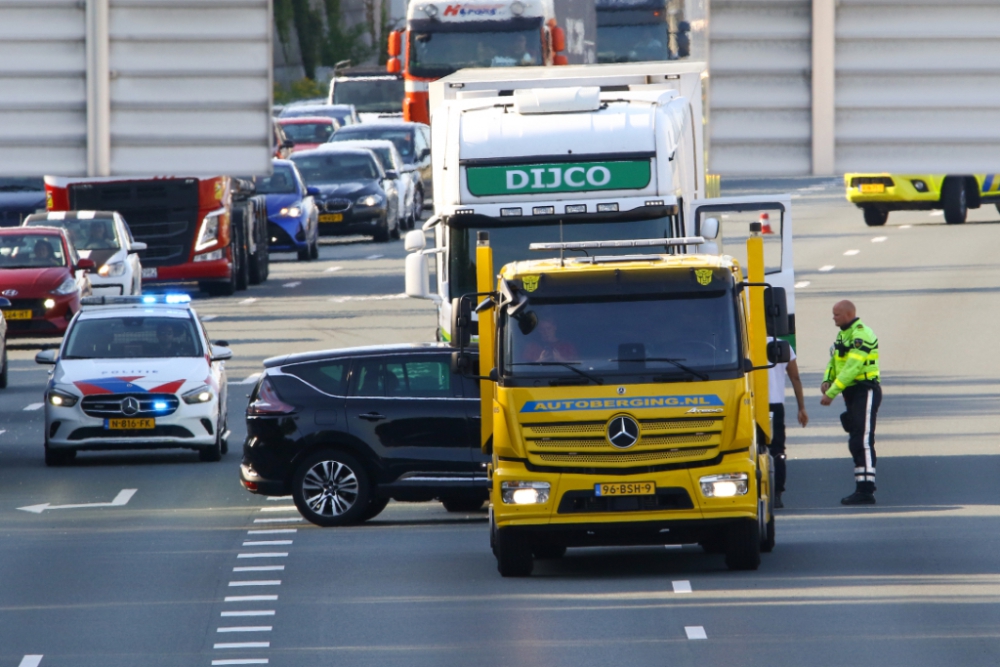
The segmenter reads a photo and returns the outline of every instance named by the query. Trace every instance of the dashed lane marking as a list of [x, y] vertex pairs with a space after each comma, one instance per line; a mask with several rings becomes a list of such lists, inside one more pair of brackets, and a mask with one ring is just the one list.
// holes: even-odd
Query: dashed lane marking
[[794, 287], [797, 289], [800, 289], [808, 287], [811, 283], [810, 281], [802, 281], [795, 283]]
[[361, 301], [373, 301], [394, 300], [405, 299], [409, 297], [404, 293], [398, 294], [369, 295], [363, 296], [347, 296], [330, 298], [330, 301], [334, 303], [339, 303]]
[[286, 528], [284, 529], [268, 529], [248, 530], [248, 535], [282, 534], [292, 534], [297, 533], [297, 528]]
[[851, 249], [846, 251], [842, 254], [845, 256], [854, 256], [859, 254], [860, 250], [856, 249]]
[[238, 566], [233, 568], [233, 572], [272, 571], [283, 571], [286, 567], [283, 565], [268, 565], [264, 566]]
[[707, 639], [707, 635], [703, 626], [685, 626], [685, 632], [689, 640]]
[[272, 540], [268, 541], [244, 541], [241, 545], [245, 547], [254, 546], [285, 546], [294, 544], [292, 540]]
[[200, 318], [203, 322], [215, 320], [218, 316], [213, 314], [211, 315], [204, 315], [200, 316]]
[[260, 508], [260, 512], [279, 512], [294, 511], [298, 511], [298, 508], [294, 505], [287, 506], [276, 506], [264, 507]]
[[285, 288], [294, 288], [302, 284], [302, 282], [300, 281], [294, 281], [281, 285]]
[[382, 258], [385, 256], [382, 254], [374, 254], [366, 257], [364, 258], [367, 260], [373, 260]]
[[292, 499], [292, 495], [287, 495], [285, 496], [268, 496], [265, 500], [272, 501], [283, 501]]
[[933, 211], [929, 213], [929, 217], [940, 217], [944, 215], [944, 211], [942, 210], [938, 210], [940, 211]]
[[0, 435], [3, 435], [1, 434], [6, 433], [6, 430], [4, 429], [0, 429]]
[[278, 601], [278, 595], [244, 595], [242, 596], [228, 596], [224, 598], [224, 602], [248, 602], [271, 601]]
[[248, 610], [246, 611], [222, 611], [220, 615], [223, 617], [247, 617], [270, 616], [275, 616], [276, 612], [273, 610]]
[[220, 666], [227, 665], [254, 665], [269, 664], [268, 658], [253, 658], [251, 659], [231, 659], [213, 660], [210, 664], [214, 666], [218, 665]]
[[817, 270], [820, 272], [827, 272], [832, 271], [835, 267], [835, 265], [826, 265], [821, 267]]
[[24, 655], [18, 667], [37, 667], [40, 665], [43, 655]]
[[35, 411], [41, 409], [45, 404], [40, 402], [38, 403], [34, 403], [30, 404], [23, 408], [24, 411]]
[[272, 632], [272, 626], [231, 626], [229, 627], [221, 627], [217, 628], [217, 633], [249, 632]]
[[277, 586], [281, 585], [281, 580], [240, 580], [236, 581], [232, 581], [228, 582], [228, 587], [268, 586]]
[[334, 267], [325, 268], [324, 273], [331, 273], [336, 272], [342, 270], [342, 266], [332, 266]]
[[217, 643], [212, 647], [215, 649], [232, 649], [255, 648], [269, 648], [269, 642], [236, 642], [232, 643]]
[[251, 297], [244, 299], [239, 302], [240, 304], [247, 305], [255, 303], [258, 299], [254, 297]]
[[257, 519], [253, 520], [255, 524], [270, 523], [289, 523], [302, 522], [305, 520], [300, 517], [292, 517], [288, 518], [279, 518]]
[[884, 236], [878, 236], [880, 237], [875, 237], [871, 239], [872, 244], [873, 243], [880, 243], [886, 241], [888, 237]]
[[692, 589], [690, 581], [684, 580], [674, 581], [672, 583], [673, 593], [692, 593]]
[[904, 224], [906, 225], [901, 225], [897, 228], [902, 229], [908, 229], [912, 228], [912, 225], [908, 224]]
[[238, 554], [237, 558], [240, 559], [273, 558], [288, 557], [288, 552], [257, 552], [255, 553], [244, 553]]

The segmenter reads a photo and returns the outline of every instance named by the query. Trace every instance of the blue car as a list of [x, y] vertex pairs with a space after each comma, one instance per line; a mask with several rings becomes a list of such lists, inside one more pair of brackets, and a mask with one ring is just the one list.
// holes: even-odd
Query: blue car
[[275, 159], [273, 173], [266, 177], [255, 177], [256, 192], [266, 196], [268, 222], [269, 248], [271, 252], [298, 252], [298, 260], [305, 261], [318, 259], [318, 215], [313, 196], [315, 189], [307, 188], [295, 164], [289, 160]]

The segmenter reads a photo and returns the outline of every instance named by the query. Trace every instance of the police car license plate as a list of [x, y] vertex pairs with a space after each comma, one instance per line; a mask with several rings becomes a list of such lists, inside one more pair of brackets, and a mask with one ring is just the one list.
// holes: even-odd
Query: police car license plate
[[4, 318], [8, 320], [28, 320], [32, 318], [32, 311], [30, 310], [7, 310], [3, 311]]
[[156, 279], [158, 276], [158, 271], [157, 267], [152, 267], [148, 268], [144, 267], [142, 269], [142, 278], [147, 279]]
[[599, 497], [625, 496], [648, 495], [655, 495], [656, 491], [656, 485], [652, 482], [635, 482], [633, 483], [601, 483], [595, 485], [595, 495]]
[[155, 429], [155, 419], [151, 418], [124, 418], [120, 419], [105, 419], [105, 428], [113, 430], [132, 430]]
[[323, 214], [319, 215], [319, 223], [335, 223], [343, 221], [343, 214], [339, 213], [333, 214]]
[[883, 193], [885, 190], [885, 185], [882, 183], [871, 183], [867, 184], [860, 184], [860, 192], [868, 194], [873, 193]]

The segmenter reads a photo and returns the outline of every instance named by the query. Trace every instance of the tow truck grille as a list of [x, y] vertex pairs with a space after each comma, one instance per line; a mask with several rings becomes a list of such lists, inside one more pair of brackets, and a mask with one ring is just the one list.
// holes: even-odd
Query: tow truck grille
[[[168, 394], [143, 394], [107, 394], [84, 397], [81, 404], [84, 413], [91, 417], [104, 418], [122, 418], [159, 417], [173, 414], [179, 406], [179, 400], [176, 395]], [[139, 411], [128, 415], [123, 410], [123, 406], [127, 398], [134, 398], [138, 403]], [[155, 406], [156, 403], [165, 403], [166, 407], [158, 410]]]
[[585, 453], [581, 454], [573, 452], [567, 453], [541, 453], [537, 455], [540, 460], [549, 463], [609, 464], [628, 463], [651, 463], [678, 458], [699, 457], [703, 456], [710, 451], [709, 448], [695, 448], [660, 451], [635, 452], [608, 454]]

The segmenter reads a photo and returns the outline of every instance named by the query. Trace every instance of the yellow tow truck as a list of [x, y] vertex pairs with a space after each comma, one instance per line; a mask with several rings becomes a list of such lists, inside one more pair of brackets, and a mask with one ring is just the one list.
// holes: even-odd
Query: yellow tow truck
[[[785, 291], [764, 283], [764, 249], [760, 223], [752, 223], [747, 245], [748, 273], [729, 255], [681, 254], [687, 246], [706, 247], [704, 237], [532, 244], [530, 249], [558, 255], [548, 259], [512, 262], [495, 275], [488, 231], [477, 232], [477, 292], [453, 300], [453, 366], [467, 375], [477, 373], [481, 382], [483, 450], [492, 456], [489, 466], [491, 544], [502, 576], [528, 576], [536, 558], [560, 558], [568, 547], [655, 544], [699, 544], [709, 553], [724, 553], [729, 569], [754, 570], [775, 542], [772, 498], [767, 368], [790, 357], [788, 342], [767, 342], [766, 315], [777, 337], [788, 331]], [[479, 364], [468, 346], [478, 312]], [[636, 248], [637, 254], [601, 254], [602, 249]], [[656, 254], [638, 254], [659, 247]]]
[[943, 210], [947, 224], [960, 224], [965, 222], [969, 208], [978, 208], [983, 205], [995, 204], [1000, 212], [1000, 174], [956, 175], [942, 175], [870, 173], [846, 173], [845, 180], [847, 199], [862, 209], [867, 226], [881, 226], [885, 224], [891, 211], [904, 210]]

